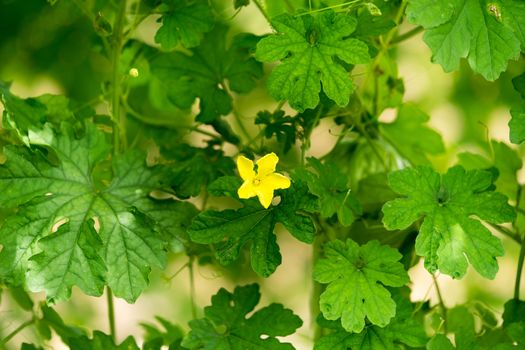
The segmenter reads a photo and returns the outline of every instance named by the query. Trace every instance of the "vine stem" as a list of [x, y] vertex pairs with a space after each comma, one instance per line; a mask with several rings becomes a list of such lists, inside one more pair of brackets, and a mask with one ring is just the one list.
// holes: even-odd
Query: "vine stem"
[[125, 146], [126, 140], [125, 125], [125, 116], [121, 114], [120, 106], [121, 84], [121, 79], [119, 66], [123, 41], [123, 34], [125, 14], [127, 6], [127, 0], [121, 0], [114, 25], [114, 30], [112, 46], [112, 92], [112, 113], [114, 128], [113, 132], [114, 144], [114, 154], [118, 154], [121, 148], [121, 141]]
[[521, 278], [523, 268], [525, 257], [525, 240], [522, 240], [520, 251], [517, 268], [515, 283], [514, 294], [514, 299], [519, 300], [520, 296], [520, 292]]
[[444, 327], [445, 335], [447, 332], [447, 309], [445, 305], [444, 301], [438, 282], [436, 276], [432, 273], [432, 277], [434, 284], [438, 297], [440, 306], [442, 310], [442, 315], [444, 323]]
[[3, 349], [5, 344], [6, 344], [14, 337], [20, 332], [27, 327], [31, 325], [35, 322], [35, 318], [33, 317], [20, 325], [14, 330], [4, 338], [0, 341], [0, 349]]
[[190, 288], [190, 299], [192, 315], [193, 319], [197, 319], [196, 301], [195, 303], [196, 295], [195, 285], [194, 270], [194, 256], [191, 256], [188, 265], [189, 272]]
[[116, 340], [116, 333], [115, 318], [114, 305], [113, 294], [111, 288], [107, 287], [107, 295], [108, 315], [108, 319], [110, 331], [110, 335], [114, 343]]

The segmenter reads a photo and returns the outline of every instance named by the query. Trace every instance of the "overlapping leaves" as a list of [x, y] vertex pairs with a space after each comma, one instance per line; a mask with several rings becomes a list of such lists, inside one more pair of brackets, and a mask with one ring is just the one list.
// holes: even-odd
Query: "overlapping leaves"
[[236, 287], [233, 294], [222, 288], [212, 298], [212, 304], [204, 309], [205, 318], [193, 320], [189, 323], [191, 330], [182, 343], [185, 348], [192, 349], [218, 349], [225, 350], [248, 349], [260, 349], [291, 350], [295, 348], [289, 343], [281, 343], [276, 337], [289, 335], [302, 325], [302, 320], [290, 310], [285, 308], [280, 304], [272, 304], [257, 311], [249, 317], [246, 316], [253, 311], [260, 299], [259, 285], [254, 284], [241, 287]]
[[369, 59], [368, 48], [365, 43], [357, 39], [347, 37], [355, 31], [357, 24], [355, 18], [342, 14], [337, 14], [332, 11], [325, 11], [314, 17], [308, 14], [296, 17], [286, 14], [281, 15], [272, 19], [272, 24], [277, 32], [261, 40], [257, 45], [256, 58], [264, 62], [283, 61], [280, 65], [273, 69], [268, 81], [268, 88], [271, 95], [278, 100], [287, 100], [293, 108], [299, 111], [316, 107], [319, 102], [319, 94], [322, 86], [323, 92], [340, 106], [348, 105], [350, 95], [353, 91], [353, 85], [348, 73], [338, 59], [348, 64], [366, 63]]
[[426, 344], [426, 335], [422, 323], [413, 317], [413, 307], [409, 301], [397, 291], [393, 293], [393, 298], [396, 304], [396, 315], [387, 326], [383, 327], [372, 325], [366, 328], [361, 333], [350, 333], [344, 330], [338, 321], [328, 321], [322, 318], [318, 322], [321, 326], [332, 330], [332, 332], [323, 336], [315, 343], [314, 350], [386, 350], [397, 349], [396, 345], [401, 343], [411, 347], [420, 347]]
[[25, 282], [31, 291], [45, 291], [49, 300], [68, 299], [75, 284], [88, 295], [101, 295], [105, 284], [111, 287], [116, 295], [132, 303], [147, 285], [149, 272], [152, 267], [163, 267], [165, 263], [165, 240], [173, 231], [166, 231], [161, 235], [154, 230], [172, 226], [176, 227], [189, 218], [166, 218], [164, 213], [185, 205], [171, 201], [165, 202], [158, 208], [148, 194], [159, 187], [155, 170], [146, 166], [144, 155], [139, 152], [131, 152], [115, 157], [111, 163], [113, 176], [109, 182], [98, 176], [104, 172], [110, 149], [103, 132], [97, 130], [93, 124], [88, 125], [84, 136], [76, 138], [72, 129], [66, 124], [52, 139], [45, 150], [39, 148], [33, 152], [24, 147], [8, 146], [4, 151], [7, 161], [0, 168], [0, 189], [3, 194], [0, 200], [0, 205], [5, 208], [17, 208], [14, 214], [6, 218], [0, 230], [0, 242], [3, 246], [0, 256], [0, 275], [15, 284]]
[[405, 197], [387, 202], [383, 207], [383, 223], [387, 229], [405, 229], [422, 217], [423, 219], [416, 242], [416, 254], [425, 257], [425, 266], [431, 272], [440, 271], [455, 278], [461, 278], [466, 272], [469, 262], [483, 277], [494, 278], [498, 269], [496, 257], [503, 255], [503, 248], [499, 239], [494, 236], [478, 219], [472, 218], [473, 214], [483, 221], [495, 224], [513, 221], [516, 212], [508, 205], [506, 196], [492, 190], [493, 174], [487, 171], [476, 170], [466, 171], [462, 166], [455, 166], [442, 176], [429, 167], [408, 168], [389, 174], [389, 183], [392, 190]]
[[[274, 232], [276, 223], [280, 222], [297, 239], [306, 243], [313, 243], [315, 228], [311, 218], [305, 213], [315, 211], [317, 207], [316, 198], [309, 193], [306, 184], [297, 181], [288, 189], [281, 192], [281, 203], [266, 210], [255, 200], [249, 200], [243, 201], [244, 207], [236, 210], [229, 209], [221, 211], [211, 210], [204, 211], [195, 217], [188, 232], [192, 241], [203, 244], [213, 244], [219, 261], [223, 264], [228, 264], [237, 259], [241, 248], [250, 242], [251, 248], [251, 266], [255, 272], [264, 277], [270, 276], [281, 263], [281, 256]], [[210, 186], [214, 194], [236, 196], [237, 189], [241, 184], [241, 180], [235, 177], [223, 177]]]
[[396, 304], [385, 286], [398, 287], [405, 285], [409, 280], [408, 275], [399, 261], [402, 256], [398, 251], [387, 246], [380, 245], [378, 241], [371, 241], [362, 246], [349, 239], [345, 242], [338, 240], [329, 242], [324, 246], [325, 258], [318, 261], [314, 268], [313, 278], [317, 281], [328, 285], [320, 297], [320, 307], [324, 317], [329, 320], [341, 319], [342, 326], [347, 332], [361, 333], [365, 326], [365, 319], [371, 323], [380, 327], [385, 327], [396, 314]]

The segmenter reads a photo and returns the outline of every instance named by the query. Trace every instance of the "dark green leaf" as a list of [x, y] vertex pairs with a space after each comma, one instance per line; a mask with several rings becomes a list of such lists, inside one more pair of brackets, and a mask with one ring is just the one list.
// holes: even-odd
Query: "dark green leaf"
[[302, 325], [302, 320], [290, 310], [285, 308], [280, 304], [272, 304], [255, 312], [248, 318], [247, 314], [253, 311], [260, 299], [259, 287], [255, 284], [242, 287], [236, 287], [233, 294], [222, 288], [212, 298], [212, 304], [204, 309], [205, 318], [193, 320], [189, 324], [192, 330], [184, 339], [182, 345], [189, 349], [218, 349], [225, 350], [248, 349], [267, 349], [271, 350], [288, 349], [294, 349], [290, 343], [282, 343], [275, 337], [289, 335]]

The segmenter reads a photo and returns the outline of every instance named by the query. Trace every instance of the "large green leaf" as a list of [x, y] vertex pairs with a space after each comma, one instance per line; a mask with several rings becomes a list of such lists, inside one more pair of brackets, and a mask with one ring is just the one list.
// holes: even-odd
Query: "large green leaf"
[[[394, 191], [404, 197], [387, 202], [383, 207], [383, 223], [387, 229], [405, 229], [421, 218], [423, 219], [416, 242], [416, 254], [425, 257], [425, 266], [431, 272], [440, 271], [455, 278], [461, 278], [466, 272], [469, 262], [483, 277], [494, 278], [498, 269], [496, 257], [503, 255], [503, 248], [499, 239], [492, 235], [479, 219], [496, 224], [513, 221], [516, 212], [508, 205], [506, 196], [491, 190], [494, 175], [487, 171], [476, 170], [466, 171], [462, 166], [455, 166], [442, 176], [430, 168], [430, 167], [409, 168], [394, 172], [389, 175], [389, 184]], [[474, 214], [480, 219], [472, 218]]]
[[278, 100], [288, 100], [291, 106], [299, 111], [316, 107], [319, 102], [319, 94], [321, 90], [321, 84], [325, 94], [339, 105], [344, 106], [348, 104], [350, 95], [353, 91], [352, 82], [346, 69], [339, 63], [338, 59], [350, 64], [366, 63], [369, 59], [368, 48], [364, 42], [354, 38], [348, 38], [356, 29], [357, 22], [354, 17], [329, 11], [325, 11], [314, 17], [308, 14], [294, 17], [288, 14], [284, 14], [276, 17], [271, 22], [277, 32], [261, 40], [257, 45], [256, 58], [261, 61], [268, 62], [281, 60], [282, 64], [274, 68], [268, 80], [268, 88], [271, 95]]
[[402, 256], [398, 251], [387, 246], [380, 245], [378, 241], [371, 241], [361, 247], [349, 238], [346, 243], [338, 240], [329, 242], [324, 246], [325, 258], [318, 261], [314, 268], [313, 276], [316, 281], [328, 285], [320, 297], [320, 308], [325, 318], [329, 320], [341, 319], [342, 327], [349, 332], [361, 333], [365, 326], [365, 317], [371, 324], [385, 327], [396, 314], [396, 304], [385, 286], [397, 287], [402, 286], [409, 282], [408, 275], [399, 261]]
[[[147, 285], [149, 272], [152, 266], [163, 267], [165, 263], [165, 243], [160, 237], [170, 236], [169, 232], [158, 233], [153, 228], [162, 229], [162, 225], [155, 209], [156, 201], [149, 197], [150, 192], [159, 188], [158, 180], [155, 170], [146, 166], [144, 155], [139, 152], [131, 152], [114, 158], [112, 162], [113, 177], [109, 184], [95, 176], [104, 170], [104, 161], [108, 158], [110, 149], [103, 134], [92, 125], [88, 125], [84, 136], [77, 140], [71, 128], [65, 125], [48, 145], [49, 157], [37, 149], [34, 153], [23, 147], [10, 146], [5, 149], [6, 163], [0, 167], [0, 188], [3, 194], [0, 203], [2, 207], [19, 207], [15, 213], [7, 218], [0, 229], [0, 242], [4, 247], [0, 254], [0, 275], [16, 284], [25, 282], [32, 291], [45, 291], [49, 300], [63, 300], [70, 296], [72, 286], [76, 285], [89, 295], [101, 295], [104, 285], [110, 286], [116, 295], [132, 303]], [[163, 223], [164, 227], [177, 225], [177, 220], [189, 219], [175, 216], [173, 220]]]

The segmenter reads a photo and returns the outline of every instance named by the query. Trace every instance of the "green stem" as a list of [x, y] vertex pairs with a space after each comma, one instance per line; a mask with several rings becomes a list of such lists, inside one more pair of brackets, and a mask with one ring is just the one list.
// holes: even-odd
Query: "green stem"
[[525, 258], [525, 240], [522, 240], [518, 262], [516, 275], [514, 293], [514, 299], [519, 300], [520, 296], [521, 277]]
[[13, 331], [1, 340], [0, 341], [0, 349], [3, 349], [5, 344], [6, 344], [14, 337], [20, 332], [27, 327], [31, 325], [35, 322], [35, 318], [31, 318], [31, 319], [23, 323], [19, 326]]
[[298, 16], [301, 16], [307, 14], [309, 14], [326, 11], [327, 10], [339, 8], [358, 3], [362, 1], [363, 0], [352, 0], [354, 1], [343, 2], [345, 3], [329, 6], [314, 10], [311, 10], [311, 9], [307, 12], [303, 13]]
[[444, 301], [437, 279], [433, 273], [432, 277], [435, 287], [438, 297], [440, 306], [442, 310], [442, 315], [444, 323], [444, 327], [445, 335], [447, 332], [447, 309], [445, 305]]
[[195, 284], [194, 273], [194, 257], [190, 255], [190, 259], [188, 267], [189, 271], [190, 287], [190, 299], [192, 315], [193, 319], [197, 319], [196, 300], [195, 302], [196, 296]]
[[122, 46], [123, 44], [123, 34], [126, 6], [127, 8], [127, 0], [121, 0], [115, 21], [112, 46], [112, 70], [113, 74], [112, 79], [112, 115], [114, 128], [113, 132], [114, 142], [114, 154], [118, 154], [121, 149], [121, 141], [125, 147], [126, 140], [125, 125], [125, 114], [121, 114], [120, 106], [121, 84], [121, 79], [119, 66]]
[[396, 44], [404, 41], [420, 33], [425, 29], [419, 25], [418, 27], [416, 27], [403, 34], [399, 35], [395, 37], [391, 40], [390, 44]]
[[504, 235], [510, 238], [516, 242], [516, 243], [521, 244], [523, 240], [519, 234], [511, 230], [500, 225], [488, 223], [491, 227], [495, 229]]
[[234, 110], [233, 115], [234, 113], [234, 117], [241, 131], [247, 139], [250, 139], [251, 137], [250, 133], [248, 132], [246, 127], [242, 121], [242, 119], [238, 111]]
[[106, 297], [107, 295], [108, 316], [109, 325], [110, 331], [110, 335], [113, 341], [115, 342], [116, 338], [116, 331], [115, 320], [114, 305], [113, 294], [111, 288], [107, 287], [107, 292]]
[[[318, 340], [322, 335], [322, 329], [315, 320], [320, 313], [320, 296], [323, 290], [323, 288], [321, 284], [312, 279], [312, 291], [310, 299], [310, 306], [311, 324], [314, 342]], [[319, 259], [321, 255], [322, 244], [325, 236], [323, 235], [317, 235], [314, 241], [312, 251], [312, 272], [316, 263]]]

